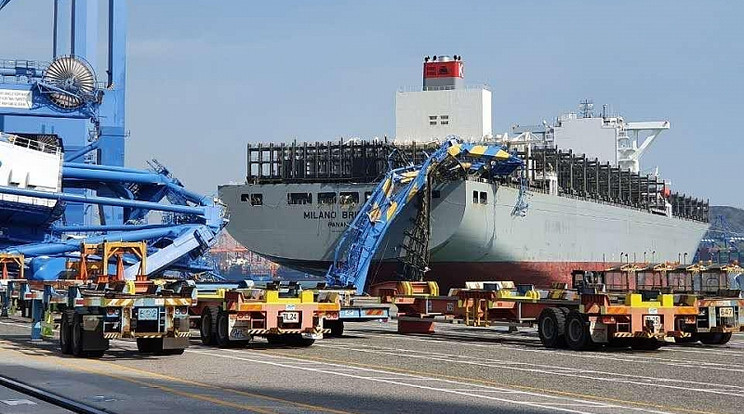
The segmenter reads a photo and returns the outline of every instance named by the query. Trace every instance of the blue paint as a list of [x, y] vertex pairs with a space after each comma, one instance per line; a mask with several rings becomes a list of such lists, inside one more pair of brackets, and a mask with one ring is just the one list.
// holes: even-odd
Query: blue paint
[[[0, 79], [0, 88], [32, 91], [32, 108], [0, 108], [0, 130], [7, 133], [26, 134], [56, 134], [60, 139], [66, 162], [62, 174], [62, 193], [52, 193], [17, 187], [0, 187], [0, 193], [56, 200], [58, 207], [36, 211], [27, 205], [0, 205], [0, 214], [13, 213], [13, 222], [5, 223], [0, 239], [0, 249], [24, 254], [31, 259], [27, 278], [39, 280], [54, 280], [63, 272], [65, 263], [82, 243], [100, 243], [106, 241], [149, 241], [148, 263], [160, 263], [159, 271], [168, 268], [205, 270], [199, 256], [216, 241], [216, 236], [226, 223], [223, 207], [210, 198], [189, 191], [160, 164], [154, 163], [152, 172], [124, 168], [126, 130], [125, 117], [127, 4], [125, 0], [108, 0], [107, 69], [96, 75], [94, 91], [77, 89], [69, 84], [45, 76], [46, 64], [14, 60], [0, 63], [0, 75], [13, 75]], [[53, 59], [77, 59], [86, 69], [98, 68], [98, 23], [99, 0], [54, 0]], [[80, 99], [80, 106], [73, 109], [63, 109], [52, 93], [70, 94]], [[165, 212], [163, 223], [147, 223], [150, 211]], [[73, 233], [82, 237], [64, 241], [64, 233]]]

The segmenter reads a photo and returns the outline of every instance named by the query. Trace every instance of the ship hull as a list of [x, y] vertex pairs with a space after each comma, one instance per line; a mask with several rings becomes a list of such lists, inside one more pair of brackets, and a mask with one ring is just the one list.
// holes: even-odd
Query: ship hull
[[[462, 286], [466, 280], [512, 280], [544, 287], [553, 282], [568, 282], [573, 269], [597, 269], [624, 261], [675, 261], [692, 259], [696, 246], [708, 227], [706, 223], [651, 213], [647, 211], [590, 200], [535, 192], [526, 197], [529, 206], [523, 216], [514, 210], [519, 196], [519, 189], [476, 180], [467, 180], [435, 187], [439, 197], [432, 200], [429, 279], [438, 281], [444, 289]], [[229, 233], [247, 248], [283, 265], [318, 274], [324, 273], [332, 261], [334, 244], [350, 220], [339, 222], [338, 217], [353, 217], [354, 207], [319, 207], [313, 204], [287, 206], [287, 192], [303, 191], [314, 194], [332, 191], [372, 191], [372, 185], [352, 184], [247, 184], [220, 187], [220, 196], [232, 212]], [[403, 230], [415, 212], [410, 205], [395, 222], [382, 244], [381, 252], [370, 267], [369, 284], [393, 278]], [[261, 193], [265, 202], [264, 206], [247, 206], [240, 199], [250, 193]]]

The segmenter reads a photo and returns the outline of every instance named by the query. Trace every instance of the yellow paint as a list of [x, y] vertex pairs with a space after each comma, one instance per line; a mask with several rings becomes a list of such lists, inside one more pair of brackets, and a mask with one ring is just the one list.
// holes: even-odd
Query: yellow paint
[[387, 178], [383, 186], [383, 193], [387, 196], [385, 197], [390, 197], [390, 194], [392, 190], [392, 182], [391, 178]]
[[511, 156], [509, 153], [503, 150], [499, 150], [495, 156], [494, 158], [498, 159], [503, 160], [509, 159]]
[[448, 154], [453, 157], [454, 157], [461, 153], [461, 145], [459, 144], [458, 144], [451, 146], [448, 150]]
[[300, 298], [303, 303], [310, 303], [314, 302], [314, 292], [310, 290], [302, 290]]
[[625, 301], [625, 305], [633, 307], [674, 307], [674, 299], [673, 295], [663, 294], [659, 296], [660, 300], [652, 301], [643, 301], [641, 294], [634, 293], [630, 293], [626, 295]]
[[381, 215], [381, 211], [378, 204], [376, 203], [375, 202], [372, 209], [368, 214], [370, 221], [374, 223], [378, 221]]
[[397, 208], [397, 202], [393, 201], [388, 208], [386, 215], [388, 222], [393, 217]]
[[407, 202], [409, 202], [415, 195], [418, 191], [418, 189], [417, 185], [414, 185], [409, 191], [408, 195], [407, 196]]
[[265, 293], [265, 301], [268, 303], [278, 302], [279, 298], [279, 291], [277, 290], [267, 290]]
[[430, 295], [435, 296], [439, 296], [439, 287], [437, 283], [433, 281], [429, 281], [427, 282], [430, 294]]
[[476, 156], [481, 156], [487, 151], [488, 147], [487, 146], [479, 145], [475, 145], [469, 152], [470, 154]]

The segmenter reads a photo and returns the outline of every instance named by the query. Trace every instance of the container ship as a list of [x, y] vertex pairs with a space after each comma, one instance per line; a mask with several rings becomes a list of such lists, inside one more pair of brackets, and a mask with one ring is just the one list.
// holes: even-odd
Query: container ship
[[[542, 286], [569, 280], [572, 269], [600, 269], [627, 261], [690, 261], [708, 225], [709, 202], [674, 192], [657, 173], [642, 173], [639, 159], [653, 141], [670, 126], [668, 121], [626, 122], [623, 117], [609, 114], [606, 107], [595, 117], [592, 102], [583, 100], [579, 111], [536, 126], [513, 125], [511, 133], [492, 135], [492, 92], [488, 86], [469, 86], [464, 82], [464, 62], [460, 56], [424, 58], [422, 89], [396, 91], [396, 137], [389, 139], [247, 144], [247, 182], [219, 186], [219, 195], [230, 211], [229, 233], [246, 248], [274, 262], [312, 274], [324, 275], [332, 261], [336, 242], [388, 168], [420, 160], [444, 138], [454, 135], [471, 142], [499, 142], [524, 159], [524, 167], [512, 176], [493, 180], [474, 178], [435, 185], [431, 191], [429, 267], [425, 278], [438, 281], [443, 288], [458, 287], [470, 280], [510, 280]], [[367, 279], [370, 284], [398, 277], [404, 250], [402, 241], [415, 215], [415, 206], [401, 214], [385, 237]]]

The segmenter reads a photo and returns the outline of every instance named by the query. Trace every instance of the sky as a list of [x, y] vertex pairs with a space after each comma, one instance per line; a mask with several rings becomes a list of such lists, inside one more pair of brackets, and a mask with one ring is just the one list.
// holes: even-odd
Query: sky
[[[243, 181], [246, 173], [245, 144], [253, 142], [394, 136], [394, 98], [397, 88], [420, 86], [422, 58], [427, 55], [462, 55], [468, 83], [492, 86], [494, 133], [509, 132], [511, 124], [536, 124], [576, 109], [580, 100], [590, 98], [599, 109], [604, 103], [627, 120], [670, 120], [672, 129], [663, 133], [642, 159], [642, 169], [656, 167], [674, 190], [710, 200], [712, 204], [744, 208], [744, 196], [740, 184], [744, 146], [742, 132], [744, 76], [744, 2], [701, 1], [524, 1], [514, 2], [480, 1], [249, 1], [131, 0], [129, 4], [127, 119], [127, 165], [140, 168], [153, 157], [169, 167], [190, 189], [212, 195], [220, 184]], [[50, 60], [52, 0], [13, 0], [0, 14], [0, 58]]]

